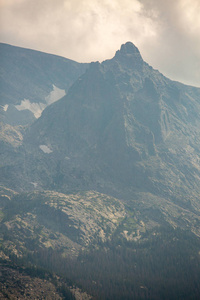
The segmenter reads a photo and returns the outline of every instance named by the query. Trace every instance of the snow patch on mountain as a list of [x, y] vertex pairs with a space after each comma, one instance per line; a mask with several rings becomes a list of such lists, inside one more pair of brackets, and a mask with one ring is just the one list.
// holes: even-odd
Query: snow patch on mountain
[[37, 182], [31, 182], [31, 184], [35, 187], [33, 188], [37, 188], [38, 184]]
[[52, 152], [54, 152], [46, 145], [40, 145], [39, 147], [43, 152], [48, 154]]
[[25, 100], [22, 100], [20, 105], [15, 105], [16, 108], [20, 111], [25, 110], [29, 110], [33, 113], [36, 118], [39, 118], [42, 112], [47, 105], [43, 103], [39, 102], [41, 103], [32, 103], [27, 99], [23, 99]]
[[45, 99], [45, 100], [48, 105], [53, 103], [54, 102], [55, 102], [65, 96], [66, 94], [65, 90], [59, 88], [54, 85], [53, 84], [53, 89], [50, 93]]
[[[20, 104], [15, 106], [19, 111], [24, 110], [29, 110], [33, 113], [36, 118], [38, 118], [40, 117], [43, 110], [49, 105], [65, 96], [66, 94], [65, 90], [59, 88], [54, 85], [53, 84], [53, 89], [47, 97], [45, 97], [45, 103], [40, 102], [38, 103], [31, 103], [30, 100], [26, 99], [22, 100]], [[6, 104], [4, 107], [5, 112], [7, 109]]]
[[6, 104], [3, 106], [3, 110], [6, 112], [8, 108], [8, 104]]

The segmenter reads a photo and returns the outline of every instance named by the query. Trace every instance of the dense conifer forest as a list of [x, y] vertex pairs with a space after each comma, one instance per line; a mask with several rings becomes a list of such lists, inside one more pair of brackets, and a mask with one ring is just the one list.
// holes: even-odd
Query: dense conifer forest
[[72, 299], [68, 287], [75, 284], [84, 290], [95, 299], [107, 299], [111, 300], [132, 299], [181, 299], [198, 299], [200, 294], [200, 255], [199, 251], [200, 247], [200, 240], [195, 237], [190, 233], [185, 232], [179, 229], [165, 228], [160, 228], [151, 238], [141, 243], [130, 242], [116, 238], [103, 245], [99, 245], [99, 249], [90, 249], [86, 251], [82, 251], [77, 258], [63, 257], [60, 252], [52, 249], [33, 249], [33, 254], [25, 256], [20, 259], [12, 255], [10, 257], [14, 263], [26, 267], [26, 271], [32, 276], [36, 276], [44, 278], [47, 274], [53, 278], [51, 274], [57, 274], [62, 278], [63, 284], [59, 289], [66, 299]]

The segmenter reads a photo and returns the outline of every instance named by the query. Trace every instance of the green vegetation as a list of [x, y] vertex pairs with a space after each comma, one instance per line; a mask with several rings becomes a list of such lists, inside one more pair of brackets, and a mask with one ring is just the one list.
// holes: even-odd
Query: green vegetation
[[[121, 241], [113, 239], [97, 249], [93, 249], [85, 251], [81, 251], [76, 259], [68, 257], [63, 257], [60, 252], [52, 249], [38, 249], [32, 253], [22, 258], [18, 258], [13, 255], [9, 257], [16, 263], [25, 266], [31, 264], [27, 269], [31, 276], [43, 276], [50, 272], [55, 272], [64, 279], [67, 284], [74, 283], [90, 294], [94, 296], [94, 299], [118, 299], [177, 299], [183, 300], [194, 299], [198, 299], [200, 292], [200, 285], [199, 281], [200, 271], [200, 257], [199, 253], [200, 245], [200, 240], [190, 233], [181, 230], [169, 228], [160, 228], [156, 235], [151, 235], [151, 238], [139, 243], [135, 242], [129, 242], [123, 239]], [[61, 291], [64, 291], [62, 286]]]
[[[31, 276], [46, 278], [48, 273], [52, 281], [54, 277], [54, 273], [61, 278], [61, 282], [56, 289], [62, 294], [64, 299], [72, 299], [68, 287], [74, 284], [98, 300], [146, 299], [178, 299], [182, 300], [191, 299], [197, 299], [200, 294], [199, 278], [200, 274], [200, 239], [189, 230], [182, 230], [178, 225], [180, 221], [180, 212], [173, 209], [170, 216], [171, 206], [162, 206], [161, 199], [159, 204], [160, 209], [155, 210], [149, 194], [148, 197], [149, 201], [142, 204], [138, 209], [123, 206], [118, 200], [105, 195], [89, 191], [70, 195], [66, 195], [48, 191], [13, 195], [1, 210], [5, 217], [1, 220], [1, 231], [2, 235], [1, 250], [2, 255], [9, 258], [12, 265], [20, 266]], [[165, 220], [169, 220], [162, 223], [158, 225], [157, 220]], [[187, 216], [187, 212], [183, 210], [182, 218]], [[177, 222], [176, 230], [171, 225]], [[195, 221], [191, 217], [191, 222]]]

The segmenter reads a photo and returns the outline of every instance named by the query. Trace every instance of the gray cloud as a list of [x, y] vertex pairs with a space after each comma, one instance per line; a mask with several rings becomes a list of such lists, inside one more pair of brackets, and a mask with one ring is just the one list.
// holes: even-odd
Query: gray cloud
[[[175, 1], [171, 0], [166, 1], [162, 0], [159, 1], [155, 0], [143, 0], [143, 14], [150, 16], [156, 27], [156, 38], [153, 42], [148, 52], [148, 54], [144, 46], [144, 52], [147, 58], [151, 61], [153, 65], [158, 67], [170, 77], [189, 83], [200, 86], [200, 4], [199, 0], [179, 0]], [[156, 52], [156, 56], [152, 54]]]
[[153, 0], [57, 0], [0, 0], [0, 41], [12, 44], [57, 54], [79, 61], [84, 61], [103, 60], [112, 57], [121, 44], [129, 40], [136, 44], [139, 48], [144, 59], [150, 64], [171, 78], [195, 85], [200, 85], [200, 4], [199, 0], [177, 0], [175, 1]]

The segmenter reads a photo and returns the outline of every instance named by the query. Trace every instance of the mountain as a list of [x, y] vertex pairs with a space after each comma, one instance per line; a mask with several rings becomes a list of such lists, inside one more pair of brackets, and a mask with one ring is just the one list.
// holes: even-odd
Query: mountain
[[[36, 118], [40, 115], [42, 110], [49, 104], [65, 95], [71, 85], [80, 75], [84, 73], [87, 67], [87, 64], [83, 64], [61, 57], [32, 50], [0, 43], [0, 53], [1, 57], [0, 62], [0, 94], [1, 118], [7, 123], [11, 125], [24, 125], [33, 121], [33, 113]], [[32, 118], [29, 116], [32, 111]], [[27, 110], [29, 111], [29, 115], [27, 114]]]
[[[199, 299], [200, 291], [199, 277], [200, 273], [200, 204], [199, 200], [200, 188], [200, 170], [199, 166], [200, 152], [200, 89], [172, 81], [144, 62], [138, 49], [130, 41], [120, 47], [112, 59], [83, 66], [83, 70], [72, 79], [65, 96], [44, 108], [40, 117], [25, 126], [21, 124], [16, 126], [17, 121], [0, 122], [0, 238], [2, 242], [0, 250], [0, 263], [15, 266], [14, 273], [22, 266], [24, 274], [31, 269], [38, 278], [53, 282], [53, 292], [61, 294], [54, 288], [63, 283], [66, 294], [75, 286], [87, 293], [85, 299], [182, 299]], [[51, 61], [46, 59], [51, 56], [26, 50], [32, 60], [37, 55], [42, 55], [41, 61], [45, 63], [38, 75], [42, 83], [43, 70], [52, 76]], [[66, 67], [66, 74], [60, 75], [58, 82], [51, 80], [51, 84], [61, 89], [71, 76]], [[27, 91], [27, 98], [36, 103], [32, 91]], [[55, 64], [55, 69], [62, 70], [59, 57]], [[3, 109], [12, 110], [11, 104]], [[36, 95], [41, 95], [39, 91], [35, 90]], [[46, 89], [46, 82], [42, 88]], [[15, 109], [17, 104], [13, 102]]]
[[[200, 89], [184, 85], [168, 79], [144, 62], [137, 48], [131, 43], [124, 44], [113, 58], [102, 63], [92, 63], [86, 72], [73, 85], [66, 96], [59, 101], [49, 106], [35, 123], [27, 129], [24, 139], [25, 147], [30, 154], [32, 161], [34, 155], [41, 158], [34, 165], [34, 171], [30, 165], [31, 180], [49, 189], [60, 189], [65, 192], [73, 188], [84, 189], [94, 189], [101, 192], [131, 199], [135, 192], [148, 192], [176, 202], [181, 202], [183, 206], [192, 205], [194, 209], [198, 202], [200, 173], [198, 162], [199, 160], [200, 142], [199, 137]], [[41, 145], [45, 145], [50, 152], [41, 151]], [[39, 177], [36, 169], [45, 176]], [[46, 161], [42, 167], [40, 161]], [[34, 149], [33, 154], [30, 149]]]

